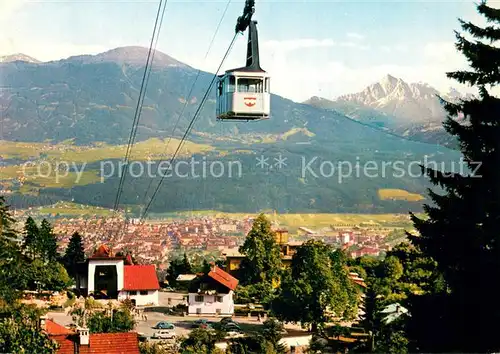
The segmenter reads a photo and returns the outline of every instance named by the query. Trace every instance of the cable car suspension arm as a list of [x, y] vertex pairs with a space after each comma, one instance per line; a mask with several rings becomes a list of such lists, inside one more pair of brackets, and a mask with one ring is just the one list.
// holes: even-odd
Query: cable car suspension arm
[[255, 9], [255, 0], [246, 0], [244, 9], [243, 14], [242, 16], [238, 17], [237, 22], [235, 29], [235, 33], [244, 32], [250, 24], [253, 13], [254, 15]]

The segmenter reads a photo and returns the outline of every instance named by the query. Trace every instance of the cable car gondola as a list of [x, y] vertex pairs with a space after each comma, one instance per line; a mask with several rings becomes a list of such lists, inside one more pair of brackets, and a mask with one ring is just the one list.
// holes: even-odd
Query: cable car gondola
[[239, 68], [228, 70], [223, 75], [219, 75], [217, 81], [217, 91], [216, 95], [217, 99], [216, 108], [217, 119], [224, 121], [244, 121], [268, 119], [270, 115], [270, 77], [267, 72], [260, 67], [258, 41], [257, 22], [250, 19], [253, 12], [253, 0], [247, 0], [244, 15], [237, 20], [236, 32], [243, 31], [248, 27], [249, 31], [248, 37], [246, 66]]

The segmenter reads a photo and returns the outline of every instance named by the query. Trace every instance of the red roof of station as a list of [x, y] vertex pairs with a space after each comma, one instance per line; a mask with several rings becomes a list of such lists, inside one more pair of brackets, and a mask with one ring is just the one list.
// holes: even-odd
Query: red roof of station
[[157, 275], [156, 273], [156, 269], [154, 265], [126, 265], [124, 268], [124, 290], [159, 290], [160, 288]]

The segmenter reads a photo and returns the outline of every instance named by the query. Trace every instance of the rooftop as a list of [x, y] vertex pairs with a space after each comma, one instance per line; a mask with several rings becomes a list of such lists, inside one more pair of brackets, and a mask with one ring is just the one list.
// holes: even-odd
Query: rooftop
[[124, 268], [124, 290], [156, 290], [160, 289], [158, 278], [156, 273], [156, 269], [154, 265], [126, 265]]
[[89, 260], [97, 260], [108, 259], [112, 260], [125, 259], [125, 257], [118, 257], [114, 255], [112, 250], [106, 245], [102, 244], [95, 251], [91, 257], [89, 257]]
[[46, 319], [45, 322], [45, 327], [44, 329], [47, 334], [52, 335], [67, 335], [75, 333], [71, 330], [59, 324], [58, 324], [51, 319]]
[[195, 274], [179, 274], [177, 278], [176, 277], [176, 281], [190, 281], [196, 278], [198, 276]]
[[133, 332], [126, 333], [109, 333], [89, 334], [89, 345], [78, 346], [75, 344], [79, 342], [78, 335], [50, 335], [50, 337], [58, 343], [59, 347], [56, 352], [58, 354], [73, 354], [77, 353], [82, 354], [139, 354], [138, 337], [137, 333]]
[[238, 279], [235, 278], [220, 268], [216, 266], [214, 266], [210, 272], [208, 274], [209, 278], [210, 277], [231, 290], [235, 290], [239, 282]]

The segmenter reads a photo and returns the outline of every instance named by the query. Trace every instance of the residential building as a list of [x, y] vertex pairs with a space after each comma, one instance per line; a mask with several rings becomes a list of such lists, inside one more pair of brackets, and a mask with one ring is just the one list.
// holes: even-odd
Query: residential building
[[159, 284], [155, 266], [153, 265], [134, 265], [130, 256], [125, 257], [121, 256], [114, 256], [108, 246], [101, 245], [87, 261], [81, 264], [77, 277], [77, 289], [79, 293], [85, 296], [90, 295], [97, 299], [119, 299], [117, 300], [131, 299], [134, 304], [139, 306], [148, 305], [158, 305], [159, 301]]
[[[275, 235], [275, 242], [279, 245], [280, 249], [281, 258], [283, 265], [287, 267], [291, 266], [292, 258], [296, 251], [299, 246], [304, 243], [300, 241], [289, 241], [288, 231], [284, 229], [274, 229]], [[241, 262], [246, 256], [242, 254], [236, 249], [229, 249], [221, 253], [226, 258], [226, 271], [234, 274], [239, 268]]]
[[188, 302], [188, 315], [211, 315], [232, 316], [234, 313], [234, 304], [233, 295], [239, 281], [235, 278], [220, 268], [212, 264], [212, 269], [206, 274], [199, 276], [191, 282], [189, 289]]
[[69, 329], [49, 319], [42, 317], [40, 322], [40, 327], [50, 338], [58, 343], [59, 347], [56, 351], [56, 354], [140, 354], [138, 336], [137, 332], [117, 333], [103, 333], [91, 334], [87, 328], [80, 328], [76, 330]]
[[369, 256], [379, 256], [380, 254], [380, 249], [372, 247], [361, 247], [361, 248], [350, 252], [350, 254], [352, 258], [356, 258], [361, 257], [366, 255]]

